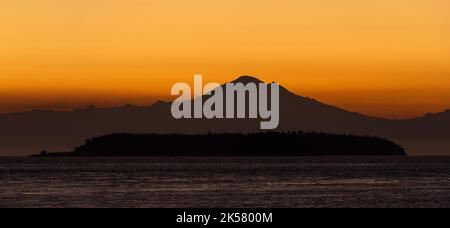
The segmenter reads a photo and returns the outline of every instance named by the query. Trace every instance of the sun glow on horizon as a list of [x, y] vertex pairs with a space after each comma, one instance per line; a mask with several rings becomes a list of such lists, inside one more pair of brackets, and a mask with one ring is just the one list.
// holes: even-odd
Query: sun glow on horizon
[[212, 1], [208, 0], [88, 0], [7, 0], [0, 2], [0, 112], [20, 111], [38, 108], [70, 109], [91, 104], [110, 106], [127, 104], [148, 105], [157, 100], [170, 100], [170, 87], [177, 82], [191, 80], [193, 74], [202, 73], [206, 80], [224, 83], [242, 75], [254, 75], [267, 82], [275, 81], [298, 94], [315, 98], [324, 102], [362, 113], [391, 118], [402, 118], [442, 111], [450, 107], [450, 0], [389, 0], [371, 1], [349, 0], [245, 0]]

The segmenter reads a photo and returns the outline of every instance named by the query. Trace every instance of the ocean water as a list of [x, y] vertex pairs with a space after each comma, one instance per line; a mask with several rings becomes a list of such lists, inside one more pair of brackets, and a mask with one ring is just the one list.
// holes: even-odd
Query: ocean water
[[160, 158], [0, 158], [0, 207], [162, 207], [166, 208], [179, 207], [195, 208], [200, 207], [214, 208], [219, 207], [261, 208], [272, 207], [278, 208], [339, 207], [450, 207], [450, 157], [366, 158], [219, 158], [178, 158], [162, 157]]

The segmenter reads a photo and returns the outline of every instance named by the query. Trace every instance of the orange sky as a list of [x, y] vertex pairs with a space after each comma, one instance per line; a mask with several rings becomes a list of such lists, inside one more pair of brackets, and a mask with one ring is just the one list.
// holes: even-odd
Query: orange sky
[[442, 111], [450, 106], [450, 0], [383, 0], [373, 1], [351, 0], [188, 0], [2, 0], [0, 6], [0, 112], [21, 111], [36, 108], [68, 109], [93, 103], [104, 107], [128, 103], [145, 105], [159, 98], [169, 99], [171, 84], [180, 81], [191, 81], [194, 73], [202, 73], [207, 81], [225, 82], [242, 75], [255, 75], [266, 81], [277, 81], [297, 93], [358, 112], [392, 118], [401, 118]]

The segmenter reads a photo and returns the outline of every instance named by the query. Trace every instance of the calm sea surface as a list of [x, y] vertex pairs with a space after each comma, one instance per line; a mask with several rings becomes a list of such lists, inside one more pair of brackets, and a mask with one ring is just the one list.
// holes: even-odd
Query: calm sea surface
[[346, 158], [341, 158], [0, 158], [0, 207], [233, 207], [403, 207], [450, 207], [450, 157], [372, 158]]

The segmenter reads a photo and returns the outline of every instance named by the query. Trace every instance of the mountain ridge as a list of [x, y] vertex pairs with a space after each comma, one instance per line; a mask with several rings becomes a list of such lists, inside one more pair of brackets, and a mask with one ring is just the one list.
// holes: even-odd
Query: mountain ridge
[[[66, 151], [82, 143], [84, 139], [115, 133], [202, 133], [206, 132], [227, 133], [240, 133], [259, 132], [259, 120], [176, 120], [171, 117], [170, 110], [171, 102], [159, 101], [149, 106], [139, 106], [127, 105], [109, 108], [99, 108], [94, 106], [68, 111], [61, 111], [44, 110], [0, 115], [0, 136], [3, 140], [0, 144], [0, 155], [28, 155], [46, 149], [53, 151]], [[321, 132], [341, 134], [368, 135], [386, 138], [402, 145], [413, 155], [450, 155], [450, 110], [417, 118], [400, 120], [393, 120], [370, 116], [350, 111], [326, 104], [314, 99], [297, 95], [281, 86], [280, 91], [280, 126], [277, 131], [292, 131]], [[261, 81], [253, 77], [245, 76], [237, 79], [243, 82]]]

